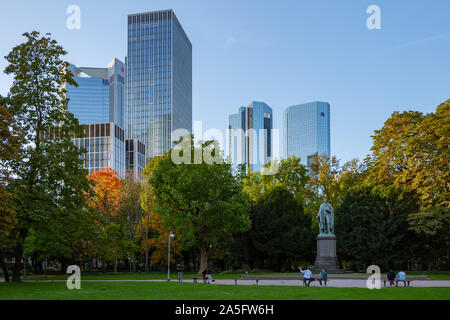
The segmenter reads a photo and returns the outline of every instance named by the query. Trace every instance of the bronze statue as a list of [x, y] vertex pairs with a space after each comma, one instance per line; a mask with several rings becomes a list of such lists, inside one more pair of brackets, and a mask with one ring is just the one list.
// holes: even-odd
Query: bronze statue
[[319, 219], [319, 227], [320, 235], [334, 235], [334, 211], [330, 203], [327, 202], [327, 198], [325, 196], [324, 201], [324, 203], [322, 203], [319, 209], [319, 211], [316, 217], [317, 218]]

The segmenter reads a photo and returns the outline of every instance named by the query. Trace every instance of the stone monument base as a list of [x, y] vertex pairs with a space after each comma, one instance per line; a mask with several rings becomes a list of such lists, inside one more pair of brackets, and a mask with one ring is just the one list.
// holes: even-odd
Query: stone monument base
[[337, 259], [336, 250], [336, 237], [333, 235], [319, 235], [317, 238], [317, 255], [315, 263], [315, 269], [320, 270], [324, 268], [331, 270], [339, 270], [339, 264]]

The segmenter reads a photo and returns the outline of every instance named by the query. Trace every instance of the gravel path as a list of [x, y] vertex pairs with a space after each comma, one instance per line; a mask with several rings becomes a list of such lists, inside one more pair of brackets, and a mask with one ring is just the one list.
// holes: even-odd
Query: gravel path
[[[357, 288], [366, 288], [366, 280], [356, 279], [331, 279], [327, 284], [328, 287]], [[450, 287], [450, 280], [416, 280], [411, 282], [411, 287]], [[258, 285], [267, 285], [290, 286], [301, 286], [302, 282], [298, 280], [259, 280]], [[81, 277], [81, 282], [168, 282], [165, 280], [83, 280]], [[218, 279], [210, 285], [235, 285], [234, 279]], [[256, 280], [238, 280], [238, 285], [256, 285]], [[67, 280], [24, 280], [24, 282], [64, 282]], [[320, 286], [318, 282], [314, 281], [310, 286]], [[185, 283], [191, 283], [194, 281], [189, 279], [190, 280], [184, 280]], [[403, 283], [399, 283], [399, 287], [404, 285]], [[177, 280], [172, 280], [172, 282], [177, 282]], [[383, 287], [383, 282], [381, 282], [381, 286]], [[201, 279], [198, 283], [202, 283]]]

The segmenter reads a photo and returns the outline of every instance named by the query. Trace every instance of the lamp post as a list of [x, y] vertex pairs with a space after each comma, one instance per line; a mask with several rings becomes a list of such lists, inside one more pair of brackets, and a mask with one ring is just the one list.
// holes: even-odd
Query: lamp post
[[170, 281], [170, 243], [171, 239], [173, 239], [175, 235], [174, 234], [170, 232], [168, 242], [168, 270], [167, 281]]

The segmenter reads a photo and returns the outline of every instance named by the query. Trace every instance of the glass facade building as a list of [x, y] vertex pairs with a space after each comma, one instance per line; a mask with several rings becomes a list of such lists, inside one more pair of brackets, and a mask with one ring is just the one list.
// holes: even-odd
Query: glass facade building
[[143, 172], [146, 166], [145, 151], [145, 145], [137, 140], [129, 139], [125, 141], [126, 161], [126, 168], [128, 173], [131, 174], [133, 179], [137, 181], [143, 181]]
[[69, 85], [67, 89], [67, 97], [70, 99], [68, 107], [69, 111], [74, 114], [81, 124], [88, 124], [109, 122], [109, 86], [108, 81], [100, 78], [92, 78], [74, 77], [74, 80], [78, 83], [78, 87], [76, 87]]
[[78, 87], [67, 85], [67, 98], [70, 98], [68, 107], [70, 112], [74, 114], [81, 124], [91, 124], [98, 123], [113, 122], [123, 129], [124, 125], [124, 101], [125, 73], [125, 64], [118, 59], [114, 59], [109, 63], [107, 68], [101, 68], [79, 67], [72, 65], [68, 67], [74, 75], [74, 79], [77, 83]]
[[330, 157], [330, 104], [326, 102], [312, 102], [303, 104], [291, 106], [285, 109], [284, 116], [284, 133], [283, 137], [284, 151], [284, 157], [287, 158], [293, 156], [301, 157], [301, 163], [309, 166], [314, 156], [325, 153]]
[[261, 171], [264, 165], [269, 163], [272, 158], [272, 140], [273, 118], [272, 109], [266, 103], [254, 101], [247, 107], [240, 107], [238, 113], [229, 116], [229, 126], [228, 149], [229, 155], [233, 164], [239, 164], [246, 163], [252, 172], [257, 171]]
[[110, 168], [117, 172], [119, 178], [125, 178], [125, 155], [124, 130], [112, 122], [110, 123], [102, 123], [85, 125], [84, 138], [77, 138], [73, 139], [74, 144], [79, 148], [86, 152], [81, 156], [84, 161], [84, 167], [89, 170], [89, 174], [95, 171], [100, 171], [104, 168]]
[[175, 129], [185, 129], [192, 133], [192, 45], [172, 10], [166, 10], [153, 12], [128, 15], [128, 46], [126, 64], [126, 94], [125, 127], [128, 139], [138, 139], [146, 145], [146, 162], [167, 151], [173, 146], [171, 135]]
[[[74, 79], [77, 83], [78, 87], [70, 85], [66, 87], [69, 100], [68, 109], [78, 119], [80, 123], [85, 125], [85, 137], [72, 140], [77, 146], [86, 151], [82, 156], [84, 162], [84, 166], [90, 173], [106, 168], [110, 168], [117, 172], [119, 178], [125, 178], [126, 169], [137, 164], [142, 164], [142, 155], [136, 156], [136, 160], [126, 157], [124, 124], [125, 88], [125, 64], [117, 59], [113, 59], [106, 68], [79, 67], [72, 65], [68, 67], [74, 75]], [[132, 178], [141, 180], [143, 168], [139, 167]], [[133, 143], [139, 146], [136, 150], [145, 152], [145, 148], [140, 141], [135, 140]], [[129, 164], [125, 161], [133, 161]]]

